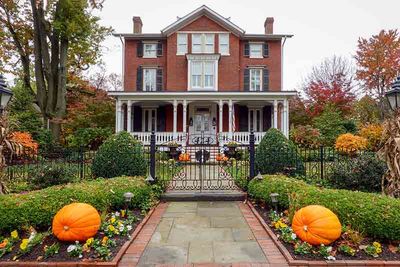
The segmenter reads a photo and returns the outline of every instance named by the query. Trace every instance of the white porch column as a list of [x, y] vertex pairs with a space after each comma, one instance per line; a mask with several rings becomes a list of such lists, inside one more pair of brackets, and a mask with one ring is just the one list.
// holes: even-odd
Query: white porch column
[[232, 139], [233, 135], [232, 129], [233, 127], [233, 123], [232, 125], [233, 119], [233, 103], [231, 99], [230, 99], [228, 104], [229, 106], [229, 138]]
[[174, 140], [177, 136], [177, 107], [178, 105], [177, 100], [174, 100], [173, 105], [173, 134]]
[[132, 104], [131, 100], [128, 100], [127, 103], [127, 132], [132, 132], [132, 119], [131, 108]]
[[282, 124], [283, 133], [287, 138], [289, 133], [288, 128], [288, 103], [287, 99], [284, 99], [283, 106], [283, 126]]
[[221, 100], [219, 100], [219, 132], [222, 133], [223, 131], [223, 101]]
[[276, 100], [274, 100], [273, 105], [273, 113], [274, 117], [273, 122], [273, 128], [277, 129], [278, 127], [278, 101]]
[[116, 131], [117, 133], [121, 131], [123, 127], [123, 123], [122, 108], [122, 102], [121, 100], [117, 100], [116, 107]]
[[183, 107], [182, 105], [183, 111], [182, 121], [183, 127], [183, 133], [186, 133], [187, 131], [187, 105], [187, 101], [185, 100], [183, 100]]

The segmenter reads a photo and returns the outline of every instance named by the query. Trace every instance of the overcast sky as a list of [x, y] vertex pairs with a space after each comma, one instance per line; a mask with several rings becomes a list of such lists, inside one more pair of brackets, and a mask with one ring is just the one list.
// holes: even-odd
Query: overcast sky
[[[355, 52], [358, 37], [368, 37], [377, 33], [382, 29], [391, 29], [400, 28], [400, 0], [336, 0], [332, 1], [320, 0], [281, 0], [277, 1], [265, 0], [256, 1], [252, 0], [245, 1], [241, 0], [156, 0], [150, 1], [106, 0], [104, 8], [101, 13], [102, 24], [112, 26], [117, 33], [132, 33], [132, 16], [140, 16], [143, 22], [143, 33], [159, 33], [161, 29], [175, 21], [177, 16], [181, 17], [204, 4], [208, 6], [225, 17], [231, 17], [231, 21], [238, 25], [248, 33], [264, 33], [263, 25], [266, 17], [271, 16], [275, 18], [274, 33], [294, 34], [294, 37], [286, 42], [284, 64], [284, 90], [292, 90], [301, 83], [302, 79], [310, 70], [313, 65], [318, 64], [325, 58], [335, 54], [344, 56], [350, 59]], [[110, 36], [105, 43], [105, 54], [104, 58], [108, 72], [121, 73], [121, 48], [119, 39]]]

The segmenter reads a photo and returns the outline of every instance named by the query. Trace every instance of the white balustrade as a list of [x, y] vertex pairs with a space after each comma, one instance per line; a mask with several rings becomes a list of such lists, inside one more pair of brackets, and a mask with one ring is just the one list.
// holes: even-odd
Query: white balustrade
[[[243, 144], [249, 144], [250, 138], [250, 132], [235, 132], [232, 134], [232, 138], [229, 138], [229, 132], [220, 132], [218, 140], [219, 140], [220, 146], [222, 146], [231, 141], [238, 142], [236, 143]], [[265, 133], [266, 132], [256, 132], [254, 133], [255, 139], [255, 144], [259, 144]]]
[[[186, 134], [182, 132], [177, 132], [176, 134], [176, 138], [174, 138], [174, 133], [172, 132], [157, 132], [155, 133], [156, 143], [157, 145], [164, 144], [174, 141], [179, 144], [181, 145], [185, 145], [186, 143]], [[132, 137], [133, 136], [140, 141], [145, 145], [150, 145], [151, 132], [131, 132]]]

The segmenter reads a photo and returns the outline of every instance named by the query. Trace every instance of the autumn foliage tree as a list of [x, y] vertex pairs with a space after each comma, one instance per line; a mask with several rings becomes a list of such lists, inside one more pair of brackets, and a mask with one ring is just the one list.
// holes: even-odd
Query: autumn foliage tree
[[397, 29], [385, 31], [385, 30], [380, 31], [380, 33], [369, 38], [359, 38], [355, 57], [358, 67], [356, 73], [357, 79], [362, 82], [363, 86], [367, 93], [377, 98], [378, 98], [381, 111], [383, 116], [385, 110], [384, 105], [384, 97], [385, 93], [390, 87], [397, 74], [400, 70], [400, 35]]

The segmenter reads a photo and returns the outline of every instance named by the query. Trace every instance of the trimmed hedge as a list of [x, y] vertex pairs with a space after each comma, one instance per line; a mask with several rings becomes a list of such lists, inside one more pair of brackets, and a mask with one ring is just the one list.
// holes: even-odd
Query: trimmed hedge
[[120, 177], [108, 179], [100, 179], [92, 181], [51, 187], [41, 190], [19, 195], [13, 194], [0, 196], [0, 233], [7, 233], [16, 229], [22, 229], [31, 226], [37, 229], [46, 230], [51, 226], [52, 220], [57, 211], [65, 205], [75, 202], [84, 202], [92, 205], [101, 212], [111, 209], [118, 209], [124, 207], [124, 202], [123, 193], [128, 192], [133, 192], [132, 206], [136, 208], [145, 209], [149, 209], [153, 203], [154, 198], [151, 187], [144, 182], [143, 178], [135, 177]]
[[400, 199], [396, 199], [373, 193], [367, 193], [355, 191], [328, 189], [321, 188], [306, 184], [305, 182], [283, 176], [266, 176], [263, 181], [252, 180], [249, 184], [248, 189], [249, 195], [257, 200], [262, 200], [270, 204], [270, 193], [274, 192], [279, 193], [279, 206], [282, 208], [289, 208], [290, 214], [302, 207], [314, 204], [322, 205], [332, 210], [339, 218], [343, 225], [349, 225], [354, 229], [370, 237], [391, 240], [400, 240]]

